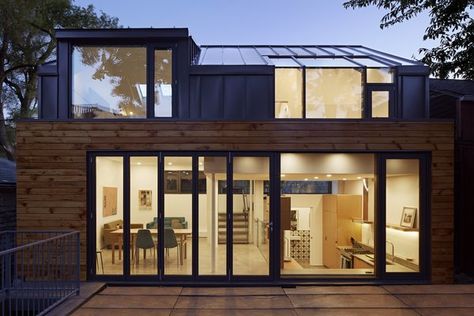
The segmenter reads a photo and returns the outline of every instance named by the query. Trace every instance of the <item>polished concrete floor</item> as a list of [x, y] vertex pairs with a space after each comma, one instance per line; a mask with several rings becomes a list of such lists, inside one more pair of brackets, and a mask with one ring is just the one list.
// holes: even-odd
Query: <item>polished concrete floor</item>
[[206, 288], [166, 287], [107, 287], [88, 300], [72, 314], [76, 316], [97, 315], [213, 315], [242, 315], [246, 316], [259, 315], [380, 315], [388, 316], [395, 315], [474, 315], [474, 284], [469, 285], [398, 285], [376, 286], [300, 286], [293, 288], [269, 287]]
[[[269, 262], [267, 261], [269, 249], [267, 244], [260, 245], [259, 247], [253, 244], [233, 244], [233, 264], [234, 274], [239, 275], [268, 275], [269, 271]], [[211, 248], [206, 238], [199, 238], [199, 273], [202, 275], [226, 275], [226, 248], [225, 244], [219, 244], [215, 254], [216, 260], [213, 266], [211, 256]], [[179, 261], [179, 249], [175, 248], [169, 249], [168, 255], [165, 255], [165, 274], [172, 275], [191, 275], [192, 271], [192, 242], [188, 240], [186, 247], [186, 258], [183, 258], [183, 265]], [[152, 248], [146, 251], [146, 259], [144, 259], [144, 250], [139, 250], [139, 260], [134, 260], [130, 268], [131, 274], [157, 274], [156, 254]], [[123, 273], [123, 261], [119, 259], [119, 250], [115, 249], [115, 263], [112, 264], [112, 249], [102, 249], [103, 272], [100, 256], [98, 257], [97, 274], [117, 274], [119, 275]]]

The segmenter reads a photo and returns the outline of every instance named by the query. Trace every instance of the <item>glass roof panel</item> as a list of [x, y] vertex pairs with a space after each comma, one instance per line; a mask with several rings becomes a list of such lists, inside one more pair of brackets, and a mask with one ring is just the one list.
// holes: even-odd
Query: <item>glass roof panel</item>
[[364, 65], [368, 67], [379, 67], [383, 68], [390, 67], [390, 66], [377, 61], [370, 58], [353, 58], [354, 61]]
[[223, 48], [223, 64], [228, 65], [234, 65], [243, 64], [243, 60], [240, 53], [238, 48], [236, 47], [227, 47]]
[[301, 47], [297, 47], [293, 46], [294, 47], [287, 47], [290, 49], [298, 56], [312, 56], [312, 54], [306, 50]]
[[256, 48], [258, 52], [262, 55], [275, 55], [275, 52], [268, 47], [258, 47]]
[[272, 47], [275, 52], [279, 55], [288, 55], [292, 56], [295, 54], [293, 53], [284, 47]]
[[265, 61], [263, 61], [259, 53], [253, 48], [240, 48], [240, 51], [243, 57], [246, 64], [266, 64]]
[[202, 63], [202, 64], [217, 65], [223, 64], [223, 55], [222, 48], [220, 47], [208, 47], [203, 58]]
[[277, 67], [296, 67], [300, 68], [300, 65], [290, 58], [270, 58], [271, 62]]
[[305, 48], [318, 56], [332, 56], [332, 54], [316, 47], [307, 47]]
[[380, 57], [391, 60], [395, 61], [396, 63], [400, 63], [404, 65], [417, 65], [422, 64], [416, 61], [412, 61], [408, 59], [406, 59], [399, 57], [391, 55], [392, 56], [383, 55], [385, 54], [375, 52], [368, 49], [364, 47], [361, 47], [357, 49], [367, 54], [368, 55], [380, 56]]
[[298, 61], [308, 67], [338, 67], [359, 68], [357, 65], [350, 62], [343, 58], [297, 58]]
[[[321, 48], [329, 52], [334, 54], [336, 56], [346, 56], [350, 55], [349, 53], [342, 51], [332, 47], [324, 47], [322, 46]], [[342, 50], [344, 49], [342, 48], [341, 48]]]

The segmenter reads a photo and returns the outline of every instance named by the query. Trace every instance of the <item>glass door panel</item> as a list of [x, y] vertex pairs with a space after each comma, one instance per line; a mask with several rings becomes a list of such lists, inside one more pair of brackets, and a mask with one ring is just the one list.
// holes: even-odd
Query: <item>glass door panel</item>
[[156, 275], [158, 270], [157, 267], [157, 252], [158, 230], [157, 210], [158, 182], [158, 157], [131, 157], [130, 160], [130, 274], [139, 274]]
[[96, 275], [111, 274], [123, 274], [123, 225], [124, 221], [123, 194], [123, 157], [102, 156], [95, 159], [96, 171], [95, 182], [96, 198], [95, 204], [96, 224]]
[[420, 235], [419, 237], [421, 212], [420, 205], [420, 159], [386, 159], [386, 182], [385, 186], [386, 198], [386, 228], [385, 232], [386, 246], [386, 262], [385, 267], [387, 273], [397, 272], [408, 273], [419, 272], [420, 258], [419, 259], [420, 247]]
[[192, 275], [192, 208], [193, 210], [192, 195], [193, 180], [192, 171], [192, 156], [183, 157], [171, 156], [164, 157], [164, 233], [163, 237], [164, 257], [164, 275]]
[[265, 190], [265, 182], [269, 183], [270, 177], [270, 157], [234, 157], [233, 162], [233, 190], [232, 194], [233, 212], [233, 229], [232, 233], [233, 237], [232, 243], [233, 251], [233, 275], [252, 275], [269, 276], [270, 253], [270, 189], [268, 184], [268, 190]]
[[198, 191], [198, 223], [199, 231], [198, 236], [199, 270], [199, 275], [226, 275], [227, 235], [227, 207], [226, 188], [227, 162], [226, 157], [210, 156], [198, 157], [199, 168]]

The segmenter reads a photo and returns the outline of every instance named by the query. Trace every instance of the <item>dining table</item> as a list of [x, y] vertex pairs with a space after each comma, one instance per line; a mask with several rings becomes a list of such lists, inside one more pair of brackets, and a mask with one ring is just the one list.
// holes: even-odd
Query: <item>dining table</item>
[[[179, 260], [181, 265], [183, 265], [183, 257], [186, 258], [186, 242], [187, 236], [192, 235], [192, 229], [185, 228], [183, 229], [173, 229], [174, 232], [178, 240], [178, 244], [180, 256]], [[116, 246], [119, 246], [119, 261], [121, 258], [121, 254], [123, 247], [123, 236], [124, 230], [121, 228], [113, 231], [110, 233], [116, 235], [112, 243], [112, 264], [116, 263], [115, 262], [115, 250]], [[130, 228], [130, 233], [132, 249], [136, 248], [135, 247], [135, 242], [138, 231], [142, 228]], [[152, 228], [153, 229], [148, 229], [152, 235], [158, 237], [158, 229]], [[132, 260], [134, 259], [134, 255], [135, 251], [132, 251]], [[184, 245], [184, 247], [181, 246]]]

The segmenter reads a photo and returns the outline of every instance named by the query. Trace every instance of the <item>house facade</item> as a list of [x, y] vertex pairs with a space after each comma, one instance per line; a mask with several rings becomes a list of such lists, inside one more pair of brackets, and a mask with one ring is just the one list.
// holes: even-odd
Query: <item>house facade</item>
[[71, 229], [81, 231], [81, 278], [114, 282], [149, 282], [159, 284], [285, 284], [354, 282], [385, 283], [450, 283], [453, 275], [453, 205], [454, 121], [429, 118], [429, 69], [423, 64], [362, 46], [300, 45], [268, 45], [198, 46], [184, 29], [122, 29], [114, 30], [57, 30], [57, 61], [43, 66], [40, 72], [40, 119], [17, 123], [17, 229]]

